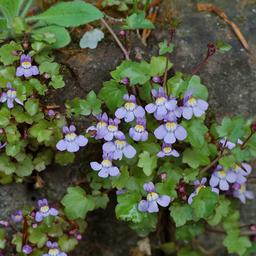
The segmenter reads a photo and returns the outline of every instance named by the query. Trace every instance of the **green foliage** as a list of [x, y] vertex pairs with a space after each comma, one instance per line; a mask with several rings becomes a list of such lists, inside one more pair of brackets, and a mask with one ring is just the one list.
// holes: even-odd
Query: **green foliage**
[[142, 168], [146, 176], [150, 176], [153, 172], [157, 166], [157, 157], [155, 156], [151, 156], [149, 152], [145, 151], [139, 155], [138, 167]]
[[67, 193], [64, 197], [61, 202], [63, 204], [66, 215], [71, 219], [85, 218], [86, 214], [90, 211], [94, 210], [95, 206], [95, 202], [94, 201], [90, 196], [86, 196], [86, 194], [84, 190], [80, 187], [69, 187], [67, 191]]
[[90, 4], [81, 1], [77, 1], [73, 2], [69, 1], [71, 2], [66, 2], [60, 3], [50, 8], [43, 13], [38, 15], [27, 18], [27, 21], [42, 21], [48, 24], [52, 24], [65, 27], [74, 27], [94, 21], [103, 17], [103, 14], [96, 8]]
[[129, 30], [144, 29], [154, 29], [154, 27], [153, 23], [149, 20], [145, 18], [145, 12], [141, 11], [137, 13], [134, 13], [126, 18], [126, 24], [121, 28]]
[[172, 218], [173, 218], [177, 228], [178, 227], [185, 225], [187, 221], [193, 220], [193, 211], [190, 205], [186, 204], [173, 203], [170, 208], [170, 214]]
[[222, 121], [221, 125], [216, 127], [219, 136], [222, 138], [226, 137], [226, 139], [235, 143], [237, 142], [237, 140], [242, 138], [246, 133], [245, 120], [241, 117], [237, 117], [233, 118], [225, 117]]
[[201, 219], [199, 218], [203, 218], [205, 219], [212, 215], [218, 201], [218, 196], [216, 193], [212, 192], [210, 188], [202, 188], [199, 192], [197, 196], [194, 198], [192, 203], [191, 206], [192, 207], [196, 218]]
[[106, 104], [110, 111], [114, 112], [116, 108], [120, 107], [124, 102], [123, 97], [127, 92], [126, 88], [113, 80], [111, 80], [109, 81], [104, 83], [103, 86], [103, 87], [98, 95], [99, 99], [101, 99]]
[[231, 50], [232, 46], [229, 44], [221, 40], [217, 40], [215, 44], [216, 44], [217, 49], [222, 53], [225, 53]]
[[76, 98], [71, 101], [68, 101], [66, 104], [67, 111], [69, 116], [71, 116], [73, 113], [75, 116], [82, 115], [87, 116], [93, 114], [91, 115], [96, 115], [100, 113], [101, 111], [101, 100], [98, 99], [94, 91], [90, 91], [87, 95], [86, 99], [85, 100], [83, 99]]
[[175, 47], [173, 43], [169, 44], [168, 44], [167, 40], [163, 40], [165, 41], [159, 43], [158, 46], [159, 44], [159, 55], [164, 55], [168, 53], [172, 53], [174, 49], [174, 47]]

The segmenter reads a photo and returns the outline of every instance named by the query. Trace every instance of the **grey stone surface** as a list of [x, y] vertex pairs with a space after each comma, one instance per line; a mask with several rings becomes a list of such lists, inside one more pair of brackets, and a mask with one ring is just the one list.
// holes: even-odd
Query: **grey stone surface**
[[[197, 1], [185, 0], [164, 0], [161, 5], [156, 29], [149, 38], [147, 47], [143, 46], [134, 34], [132, 38], [133, 50], [133, 57], [135, 48], [146, 58], [157, 53], [157, 43], [168, 36], [168, 25], [171, 17], [177, 17], [183, 22], [177, 30], [175, 38], [176, 49], [172, 57], [175, 71], [180, 71], [188, 73], [202, 60], [206, 53], [208, 43], [221, 39], [232, 45], [232, 50], [224, 55], [218, 53], [212, 57], [204, 68], [199, 73], [203, 82], [209, 89], [211, 111], [219, 119], [227, 115], [244, 115], [250, 117], [255, 117], [256, 111], [256, 92], [255, 88], [256, 74], [255, 58], [244, 51], [240, 43], [228, 25], [214, 14], [196, 12], [195, 6]], [[65, 76], [66, 87], [59, 92], [49, 94], [47, 101], [56, 103], [64, 106], [65, 100], [83, 96], [91, 90], [98, 91], [103, 82], [110, 78], [109, 72], [115, 68], [122, 60], [122, 54], [109, 35], [96, 50], [80, 50], [76, 42], [70, 48], [57, 52], [57, 58], [63, 65], [63, 72]], [[41, 174], [46, 186], [39, 191], [34, 189], [32, 185], [26, 184], [13, 184], [0, 187], [0, 218], [4, 218], [16, 209], [26, 204], [33, 204], [38, 197], [46, 196], [52, 201], [60, 199], [65, 192], [67, 187], [78, 179], [88, 168], [88, 160], [98, 152], [93, 146], [89, 146], [77, 154], [77, 160], [75, 164], [64, 168], [56, 165], [51, 166]], [[96, 256], [124, 256], [129, 255], [130, 248], [136, 245], [139, 238], [125, 224], [115, 220], [114, 215], [114, 202], [108, 206], [107, 211], [99, 210], [88, 215], [88, 228], [80, 247], [71, 255]], [[255, 1], [216, 0], [211, 2], [224, 9], [228, 16], [236, 22], [247, 39], [251, 48], [252, 52], [256, 53], [256, 5]], [[256, 199], [246, 206], [239, 206], [245, 223], [256, 222], [255, 206]], [[89, 124], [89, 120], [81, 120], [80, 129], [85, 129]], [[74, 35], [74, 39], [78, 40], [79, 36]]]

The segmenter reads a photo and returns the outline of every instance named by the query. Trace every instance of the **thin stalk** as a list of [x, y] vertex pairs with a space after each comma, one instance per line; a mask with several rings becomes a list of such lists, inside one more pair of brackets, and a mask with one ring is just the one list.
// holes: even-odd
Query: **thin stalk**
[[168, 91], [167, 80], [168, 66], [168, 58], [166, 55], [166, 63], [164, 76], [163, 87], [165, 90], [168, 96]]
[[127, 51], [121, 42], [118, 38], [115, 33], [105, 20], [102, 17], [101, 21], [108, 30], [113, 37], [120, 48], [125, 56], [126, 60], [127, 60], [131, 59], [129, 57], [129, 55]]
[[24, 7], [20, 15], [20, 16], [24, 18], [32, 5], [34, 1], [35, 0], [28, 0], [28, 1]]
[[254, 133], [255, 132], [251, 131], [250, 135], [246, 138], [242, 145], [240, 146], [241, 150], [243, 150], [250, 139], [253, 135]]

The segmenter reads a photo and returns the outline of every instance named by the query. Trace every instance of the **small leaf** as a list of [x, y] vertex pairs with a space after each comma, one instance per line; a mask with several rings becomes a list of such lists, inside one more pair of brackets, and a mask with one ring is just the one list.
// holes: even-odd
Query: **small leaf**
[[174, 49], [174, 45], [173, 43], [169, 44], [168, 44], [167, 40], [163, 40], [165, 41], [161, 42], [158, 44], [159, 48], [159, 55], [164, 55], [168, 53], [172, 53]]
[[150, 153], [146, 151], [145, 151], [139, 155], [138, 167], [142, 168], [146, 176], [150, 176], [155, 169], [156, 169], [157, 165], [157, 157], [155, 155], [151, 156], [150, 157]]
[[141, 11], [137, 13], [134, 13], [126, 18], [126, 25], [122, 26], [123, 29], [133, 30], [136, 29], [154, 29], [154, 27], [153, 23], [149, 20], [145, 18], [145, 12]]
[[92, 31], [86, 32], [83, 36], [80, 41], [80, 47], [83, 48], [88, 48], [93, 49], [97, 48], [98, 43], [104, 38], [104, 33], [99, 29], [93, 29]]
[[224, 53], [230, 51], [232, 47], [231, 45], [221, 40], [217, 40], [215, 44], [216, 44], [217, 49], [222, 53]]
[[124, 103], [123, 97], [127, 92], [125, 86], [119, 84], [113, 80], [109, 80], [111, 81], [104, 82], [103, 87], [100, 91], [98, 95], [99, 98], [106, 104], [109, 109], [113, 112]]
[[190, 205], [186, 204], [173, 203], [169, 209], [170, 209], [170, 214], [174, 220], [175, 223], [177, 228], [178, 227], [183, 226], [188, 221], [192, 220], [193, 218], [193, 211]]
[[64, 197], [61, 202], [64, 207], [64, 210], [68, 217], [71, 219], [85, 218], [86, 214], [90, 211], [91, 211], [95, 208], [95, 204], [93, 199], [88, 197], [85, 192], [81, 187], [70, 187], [67, 189], [67, 193]]
[[54, 34], [55, 39], [56, 37], [56, 42], [54, 42], [51, 46], [51, 47], [56, 48], [62, 48], [66, 46], [70, 43], [71, 39], [70, 35], [67, 29], [64, 28], [60, 26], [51, 25], [51, 26], [42, 27], [34, 30], [33, 29], [33, 33], [39, 33], [45, 35], [43, 36], [48, 36], [49, 33]]

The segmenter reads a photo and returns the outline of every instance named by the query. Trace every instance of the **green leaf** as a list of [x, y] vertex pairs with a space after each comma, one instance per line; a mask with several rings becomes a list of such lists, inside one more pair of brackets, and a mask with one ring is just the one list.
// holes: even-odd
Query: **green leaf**
[[0, 231], [0, 249], [4, 249], [6, 244], [5, 234], [6, 234], [5, 230], [1, 228]]
[[66, 46], [71, 42], [71, 38], [69, 33], [68, 30], [63, 27], [53, 25], [49, 26], [43, 27], [33, 30], [33, 33], [39, 33], [45, 36], [47, 36], [49, 33], [54, 34], [55, 38], [56, 38], [56, 42], [54, 42], [51, 46], [51, 47], [56, 48], [62, 48]]
[[28, 99], [25, 104], [25, 108], [27, 112], [30, 116], [34, 116], [36, 113], [37, 115], [37, 113], [39, 109], [39, 100], [37, 99]]
[[6, 154], [9, 156], [13, 157], [15, 156], [20, 152], [22, 144], [21, 142], [17, 142], [14, 144], [10, 144], [10, 143], [6, 145]]
[[44, 61], [46, 62], [41, 63], [39, 67], [40, 72], [41, 74], [46, 73], [52, 76], [60, 74], [59, 73], [60, 65], [58, 63], [54, 62]]
[[100, 91], [98, 95], [99, 98], [106, 104], [109, 109], [113, 112], [124, 103], [123, 95], [127, 93], [127, 92], [126, 88], [124, 86], [120, 85], [116, 82], [113, 80], [109, 80], [111, 81], [104, 82], [103, 87]]
[[181, 97], [182, 93], [183, 95], [186, 90], [188, 85], [188, 82], [183, 80], [183, 74], [179, 72], [177, 72], [172, 78], [167, 81], [168, 91], [172, 92], [170, 93], [175, 97]]
[[138, 210], [137, 208], [139, 201], [141, 197], [139, 193], [133, 192], [134, 193], [130, 193], [126, 192], [128, 193], [122, 194], [117, 196], [117, 199], [118, 203], [115, 209], [116, 214], [117, 218], [122, 220], [135, 222], [137, 223], [141, 221], [142, 217], [142, 216]]
[[224, 197], [220, 197], [220, 200], [219, 200], [215, 209], [215, 214], [210, 218], [207, 221], [210, 225], [215, 226], [219, 224], [223, 218], [223, 217], [227, 217], [229, 213], [229, 207], [231, 203], [229, 200]]
[[74, 162], [75, 156], [75, 154], [74, 153], [66, 152], [57, 152], [55, 155], [55, 162], [63, 166], [65, 166]]
[[61, 202], [64, 207], [64, 210], [67, 216], [71, 219], [85, 218], [86, 214], [90, 211], [94, 210], [95, 207], [95, 203], [93, 199], [87, 196], [86, 195], [85, 191], [80, 187], [70, 187], [67, 189], [67, 193], [64, 197]]
[[48, 240], [48, 238], [44, 231], [39, 225], [37, 228], [29, 228], [29, 241], [34, 244], [36, 244], [38, 248], [42, 248]]
[[23, 0], [17, 0], [13, 1], [7, 0], [0, 0], [0, 9], [8, 21], [9, 28], [12, 24], [12, 20], [13, 22], [14, 17], [18, 16], [19, 11], [23, 2]]
[[14, 234], [11, 243], [12, 241], [13, 246], [14, 244], [17, 252], [21, 252], [22, 248], [22, 233], [18, 232], [19, 233]]
[[91, 115], [89, 114], [95, 115], [99, 114], [101, 111], [101, 100], [97, 99], [97, 97], [94, 91], [90, 91], [87, 95], [86, 100], [86, 104], [83, 104], [82, 107], [82, 113], [80, 114], [87, 115]]
[[150, 75], [153, 76], [161, 76], [165, 73], [166, 67], [167, 65], [167, 70], [169, 70], [173, 65], [168, 59], [168, 67], [167, 64], [167, 58], [163, 56], [159, 56], [157, 57], [153, 56], [151, 59], [150, 64]]
[[12, 54], [14, 51], [18, 51], [22, 50], [22, 49], [21, 45], [15, 42], [11, 41], [10, 43], [6, 44], [3, 45], [0, 49], [0, 61], [6, 66], [12, 64], [14, 61], [19, 60], [19, 56], [16, 56]]
[[176, 230], [175, 236], [177, 240], [191, 240], [195, 238], [195, 237], [199, 235], [204, 231], [204, 227], [203, 227], [202, 223], [198, 222], [196, 223], [188, 223], [180, 227], [177, 227]]
[[7, 108], [3, 107], [0, 110], [0, 127], [2, 128], [6, 127], [9, 123], [10, 117], [10, 112]]
[[78, 244], [78, 240], [75, 238], [70, 238], [66, 235], [65, 235], [61, 237], [58, 242], [59, 245], [61, 250], [64, 252], [69, 252], [73, 251]]
[[193, 147], [195, 147], [199, 148], [203, 146], [205, 142], [205, 135], [208, 130], [209, 129], [205, 126], [203, 121], [199, 119], [193, 119], [189, 121], [182, 122], [182, 124], [187, 131], [188, 134], [187, 139]]
[[63, 2], [55, 5], [51, 7], [43, 13], [38, 15], [27, 18], [27, 21], [36, 21], [36, 20], [45, 22], [48, 24], [53, 24], [65, 27], [76, 27], [99, 19], [103, 17], [103, 14], [96, 8], [91, 4], [80, 1], [71, 1], [69, 2]]
[[61, 75], [53, 75], [50, 83], [48, 84], [51, 86], [55, 89], [59, 89], [64, 87], [65, 85], [65, 81], [64, 83], [63, 76]]
[[232, 167], [234, 166], [236, 161], [235, 160], [234, 156], [230, 155], [226, 156], [222, 156], [224, 157], [220, 158], [219, 163], [221, 165], [225, 168], [227, 169]]
[[178, 252], [177, 256], [202, 256], [202, 254], [200, 252], [196, 251], [191, 248], [187, 247], [183, 248], [181, 248]]
[[149, 20], [145, 18], [145, 12], [141, 11], [137, 13], [134, 13], [126, 18], [126, 25], [122, 26], [123, 29], [131, 30], [140, 29], [154, 29], [154, 27], [153, 23]]
[[169, 209], [170, 210], [170, 214], [172, 218], [173, 218], [177, 228], [178, 227], [185, 225], [187, 221], [189, 221], [193, 219], [193, 211], [190, 205], [186, 204], [174, 203], [172, 203]]
[[202, 188], [199, 192], [195, 198], [194, 196], [191, 206], [193, 208], [195, 216], [199, 219], [202, 218], [207, 218], [211, 215], [212, 215], [218, 201], [218, 194], [215, 193], [211, 191], [211, 188]]
[[198, 168], [199, 166], [203, 166], [209, 164], [210, 162], [210, 160], [206, 153], [208, 152], [205, 152], [200, 149], [191, 149], [187, 148], [183, 153], [182, 163], [187, 163], [187, 164], [194, 169]]
[[7, 139], [7, 142], [10, 143], [14, 143], [20, 140], [21, 135], [20, 134], [16, 126], [14, 125], [10, 125], [6, 127], [5, 130], [6, 135]]
[[33, 162], [32, 161], [32, 157], [29, 155], [27, 155], [24, 160], [19, 162], [16, 166], [16, 170], [15, 172], [19, 177], [23, 177], [31, 175], [33, 170], [34, 170]]
[[0, 154], [0, 171], [6, 174], [7, 175], [9, 175], [15, 172], [16, 168], [14, 163], [10, 161], [10, 158], [6, 155], [2, 154], [1, 156]]
[[120, 171], [121, 174], [117, 176], [112, 178], [112, 186], [118, 188], [116, 189], [121, 189], [125, 187], [126, 183], [128, 182], [129, 176], [128, 167], [126, 166], [121, 166]]
[[246, 252], [247, 248], [251, 247], [251, 243], [249, 239], [249, 237], [243, 236], [239, 236], [239, 233], [235, 232], [230, 232], [226, 237], [223, 242], [223, 243], [227, 248], [229, 253], [236, 253], [241, 256]]
[[208, 92], [207, 88], [203, 85], [202, 86], [200, 78], [199, 76], [193, 75], [189, 81], [188, 85], [187, 90], [191, 90], [194, 96], [196, 96], [198, 98], [205, 100], [207, 100], [208, 96]]
[[232, 47], [231, 45], [221, 40], [217, 40], [215, 44], [216, 44], [217, 49], [222, 53], [224, 53], [230, 51]]
[[40, 120], [38, 123], [33, 125], [28, 131], [29, 135], [37, 139], [39, 143], [46, 141], [49, 141], [51, 136], [53, 133], [54, 132], [50, 129], [49, 128], [49, 122], [45, 120]]
[[164, 55], [168, 53], [172, 53], [174, 49], [174, 47], [175, 47], [173, 43], [168, 44], [168, 41], [167, 40], [163, 40], [165, 41], [161, 42], [158, 44], [159, 48], [159, 55]]
[[142, 168], [146, 176], [150, 176], [156, 168], [157, 166], [157, 157], [155, 155], [151, 156], [149, 152], [145, 151], [139, 155], [138, 167]]
[[242, 117], [235, 117], [233, 118], [225, 117], [222, 121], [221, 125], [216, 127], [218, 133], [221, 138], [222, 138], [226, 137], [227, 139], [235, 143], [237, 143], [237, 140], [245, 135], [246, 132], [245, 121]]

